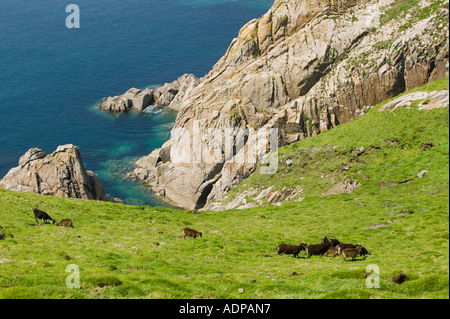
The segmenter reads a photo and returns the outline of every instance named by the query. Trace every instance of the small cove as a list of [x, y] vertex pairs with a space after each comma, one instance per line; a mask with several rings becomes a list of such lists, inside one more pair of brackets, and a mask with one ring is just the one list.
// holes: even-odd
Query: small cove
[[[4, 99], [0, 106], [0, 178], [18, 164], [18, 159], [30, 148], [39, 147], [49, 154], [59, 145], [72, 144], [79, 146], [85, 167], [98, 173], [108, 197], [121, 199], [128, 205], [165, 205], [138, 182], [127, 179], [125, 173], [133, 171], [133, 161], [159, 147], [168, 139], [176, 117], [174, 112], [110, 115], [95, 108], [103, 97], [122, 94], [132, 87], [142, 88], [158, 86], [176, 79], [184, 73], [192, 73], [199, 77], [204, 76], [225, 52], [229, 44], [245, 23], [264, 14], [273, 2], [265, 0], [216, 0], [212, 1], [186, 0], [146, 0], [96, 2], [81, 0], [70, 2], [51, 0], [32, 2], [24, 0], [4, 0], [0, 4], [0, 94]], [[81, 29], [65, 28], [66, 6], [75, 2], [81, 9]]]

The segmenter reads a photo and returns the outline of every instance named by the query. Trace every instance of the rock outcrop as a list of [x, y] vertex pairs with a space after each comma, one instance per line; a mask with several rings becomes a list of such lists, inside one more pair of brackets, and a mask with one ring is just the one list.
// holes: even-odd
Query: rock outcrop
[[178, 111], [180, 106], [192, 90], [194, 88], [200, 83], [200, 80], [192, 74], [185, 74], [171, 83], [167, 83], [156, 89], [146, 89], [142, 90], [135, 88], [130, 89], [122, 95], [118, 96], [104, 98], [103, 102], [99, 106], [99, 108], [105, 111], [115, 113], [122, 113], [132, 110], [137, 112], [141, 112], [149, 106], [153, 105], [156, 107], [166, 107]]
[[87, 171], [83, 165], [81, 155], [78, 147], [70, 144], [59, 146], [53, 153], [48, 155], [42, 150], [38, 148], [33, 148], [27, 151], [19, 160], [19, 166], [10, 170], [0, 182], [0, 188], [16, 191], [63, 197], [77, 198], [88, 200], [107, 200], [104, 190], [98, 178], [97, 174], [91, 171]]
[[449, 90], [444, 90], [442, 91], [436, 91], [428, 92], [420, 91], [407, 94], [401, 96], [387, 103], [380, 108], [378, 112], [382, 112], [388, 110], [395, 110], [399, 108], [412, 108], [413, 103], [415, 102], [419, 104], [418, 107], [419, 110], [431, 109], [445, 107], [449, 105]]
[[170, 139], [164, 146], [138, 161], [134, 175], [162, 197], [187, 209], [200, 208], [212, 201], [220, 199], [227, 191], [238, 184], [255, 170], [262, 155], [268, 148], [267, 144], [261, 147], [250, 144], [254, 136], [276, 129], [278, 145], [285, 145], [320, 133], [364, 114], [366, 109], [384, 100], [414, 87], [448, 76], [449, 45], [448, 36], [448, 4], [436, 5], [440, 0], [420, 1], [419, 6], [395, 16], [389, 11], [394, 0], [276, 0], [270, 10], [260, 18], [252, 20], [241, 29], [237, 38], [233, 40], [225, 54], [199, 84], [189, 90], [177, 104], [178, 116]]
[[140, 112], [148, 106], [154, 103], [153, 90], [147, 89], [143, 91], [135, 88], [131, 88], [125, 93], [123, 95], [105, 98], [103, 102], [99, 106], [99, 108], [105, 111], [117, 113], [125, 112], [130, 110], [134, 110]]

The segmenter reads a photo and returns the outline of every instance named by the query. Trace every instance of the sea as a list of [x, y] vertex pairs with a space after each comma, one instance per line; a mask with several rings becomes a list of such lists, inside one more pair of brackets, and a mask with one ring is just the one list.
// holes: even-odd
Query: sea
[[206, 75], [225, 52], [244, 24], [264, 14], [274, 4], [271, 0], [67, 0], [0, 0], [0, 179], [12, 168], [18, 165], [19, 158], [30, 148], [39, 147], [49, 154], [59, 145], [72, 144], [79, 146], [85, 168], [97, 172], [108, 197], [122, 199], [125, 204], [136, 205], [167, 206], [139, 182], [126, 178], [126, 173], [133, 171], [136, 160], [158, 148], [168, 139], [176, 118], [176, 113], [169, 111], [114, 115], [100, 111], [97, 107], [103, 97], [121, 95], [130, 88], [156, 87], [173, 81], [185, 73], [192, 73], [198, 77]]

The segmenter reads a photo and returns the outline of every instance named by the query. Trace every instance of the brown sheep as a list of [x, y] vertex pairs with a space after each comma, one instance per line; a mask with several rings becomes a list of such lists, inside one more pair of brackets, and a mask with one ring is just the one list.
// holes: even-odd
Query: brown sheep
[[195, 237], [202, 237], [202, 232], [199, 232], [193, 229], [185, 227], [185, 228], [182, 229], [184, 236], [183, 238], [186, 239], [187, 235], [189, 237], [197, 238]]
[[307, 244], [303, 242], [299, 245], [281, 244], [277, 246], [278, 251], [277, 252], [278, 255], [285, 254], [293, 254], [294, 258], [298, 258], [298, 254], [302, 251], [306, 251]]
[[[343, 244], [339, 244], [336, 248], [337, 248], [337, 252], [338, 254], [342, 254], [342, 250], [346, 249], [347, 248], [356, 248], [356, 245], [347, 243], [341, 243]], [[372, 255], [371, 254], [365, 247], [364, 247], [361, 248], [360, 256]]]
[[360, 254], [362, 246], [358, 244], [357, 246], [356, 244], [356, 248], [347, 248], [343, 250], [342, 249], [342, 254], [344, 261], [345, 259], [351, 257], [353, 261], [357, 255]]
[[310, 245], [306, 247], [307, 255], [308, 260], [312, 255], [318, 255], [323, 256], [331, 246], [331, 241], [328, 241], [330, 242], [324, 244], [320, 244]]
[[337, 248], [335, 246], [331, 246], [323, 255], [323, 256], [327, 257], [325, 256], [331, 255], [335, 257], [335, 256], [339, 255], [337, 251]]
[[342, 243], [338, 245], [337, 246], [337, 250], [338, 254], [342, 254], [342, 251], [347, 248], [356, 248], [356, 245], [348, 243]]
[[57, 225], [57, 226], [72, 227], [73, 229], [73, 223], [71, 219], [64, 219], [60, 221]]
[[49, 220], [51, 224], [54, 224], [56, 221], [52, 218], [44, 211], [41, 210], [37, 208], [36, 207], [33, 211], [33, 212], [35, 216], [36, 224], [38, 224], [38, 220], [40, 219], [44, 221], [45, 224], [48, 220]]

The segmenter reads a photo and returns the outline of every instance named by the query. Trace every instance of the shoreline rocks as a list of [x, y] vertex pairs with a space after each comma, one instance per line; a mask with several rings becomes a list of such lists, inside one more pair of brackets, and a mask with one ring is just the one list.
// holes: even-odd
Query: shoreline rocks
[[142, 90], [135, 88], [130, 89], [120, 96], [108, 97], [104, 98], [102, 103], [98, 107], [105, 111], [113, 113], [121, 113], [130, 111], [141, 112], [145, 110], [148, 107], [153, 105], [155, 108], [166, 107], [173, 110], [178, 111], [180, 106], [184, 101], [185, 97], [201, 82], [194, 74], [185, 74], [171, 83], [167, 83], [156, 89], [146, 89]]
[[108, 201], [105, 192], [97, 174], [91, 171], [86, 170], [83, 164], [80, 152], [78, 147], [71, 144], [59, 146], [53, 153], [48, 155], [42, 150], [38, 148], [32, 148], [25, 153], [19, 160], [19, 166], [11, 169], [0, 181], [0, 188], [15, 191], [33, 193], [51, 196]]

